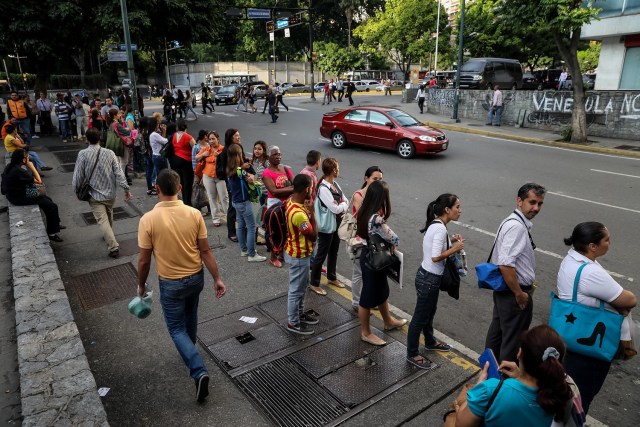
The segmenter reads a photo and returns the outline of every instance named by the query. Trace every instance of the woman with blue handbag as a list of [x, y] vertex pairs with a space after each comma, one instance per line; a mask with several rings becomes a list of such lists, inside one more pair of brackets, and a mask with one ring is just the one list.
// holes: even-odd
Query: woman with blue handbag
[[419, 231], [424, 234], [423, 241], [423, 259], [417, 273], [415, 283], [417, 295], [416, 307], [409, 328], [407, 342], [407, 361], [419, 368], [429, 370], [435, 368], [435, 364], [419, 353], [419, 342], [420, 334], [424, 334], [425, 344], [425, 350], [450, 352], [451, 347], [445, 343], [438, 341], [433, 334], [433, 321], [435, 316], [440, 289], [447, 259], [464, 248], [464, 241], [460, 235], [456, 235], [450, 240], [446, 226], [451, 221], [457, 221], [461, 214], [460, 200], [455, 194], [444, 193], [427, 206], [427, 221], [424, 228]]
[[315, 208], [315, 214], [318, 225], [318, 236], [317, 251], [311, 264], [310, 287], [312, 291], [320, 295], [326, 295], [326, 291], [320, 287], [322, 265], [327, 259], [327, 278], [330, 285], [344, 288], [344, 285], [337, 280], [336, 269], [340, 240], [337, 231], [343, 215], [348, 209], [348, 202], [340, 187], [335, 181], [339, 174], [339, 164], [335, 158], [325, 158], [322, 163], [323, 174], [317, 185]]
[[[598, 222], [583, 222], [575, 227], [571, 236], [564, 240], [565, 244], [573, 246], [568, 252], [560, 267], [557, 278], [558, 299], [572, 301], [575, 287], [577, 287], [577, 303], [582, 306], [598, 308], [603, 301], [606, 310], [625, 316], [636, 306], [637, 298], [632, 292], [623, 289], [596, 260], [607, 253], [610, 245], [610, 234], [606, 227]], [[620, 340], [630, 340], [629, 324], [626, 319], [622, 321], [622, 328], [617, 330], [612, 327], [606, 328], [606, 322], [597, 322], [585, 330], [585, 318], [575, 310], [562, 316], [562, 325], [575, 325], [577, 333], [574, 346], [572, 338], [566, 333], [559, 332], [567, 344], [568, 349], [565, 364], [566, 371], [574, 380], [580, 390], [584, 412], [588, 413], [591, 402], [601, 389], [611, 366], [611, 360], [586, 354], [586, 350], [597, 349], [604, 351], [603, 340], [607, 340], [607, 334], [613, 334], [615, 350]], [[554, 327], [554, 305], [552, 300], [552, 317], [549, 323]], [[585, 351], [581, 350], [580, 346], [584, 347]]]

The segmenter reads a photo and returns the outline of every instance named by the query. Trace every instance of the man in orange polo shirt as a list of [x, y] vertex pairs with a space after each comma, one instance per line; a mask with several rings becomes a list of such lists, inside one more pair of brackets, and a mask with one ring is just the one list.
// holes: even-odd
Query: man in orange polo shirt
[[155, 256], [157, 273], [159, 277], [160, 301], [169, 333], [176, 347], [195, 382], [197, 402], [203, 402], [208, 395], [209, 376], [203, 361], [195, 346], [197, 331], [197, 312], [200, 293], [204, 286], [203, 263], [213, 277], [216, 297], [221, 298], [226, 292], [226, 288], [220, 277], [216, 261], [207, 240], [207, 231], [201, 212], [184, 204], [178, 197], [181, 188], [179, 175], [175, 171], [166, 169], [159, 174], [156, 180], [156, 188], [160, 202], [140, 219], [138, 233], [138, 242], [140, 249], [140, 255], [138, 263], [138, 295], [144, 296], [146, 292], [146, 281], [150, 270], [151, 254]]
[[317, 224], [314, 214], [312, 194], [312, 180], [308, 175], [300, 174], [293, 179], [294, 192], [286, 204], [287, 239], [284, 249], [285, 260], [289, 265], [288, 318], [287, 330], [300, 335], [310, 335], [314, 333], [313, 329], [308, 329], [306, 325], [313, 325], [319, 323], [318, 319], [304, 312], [304, 300], [309, 281], [310, 260], [314, 243], [317, 239]]

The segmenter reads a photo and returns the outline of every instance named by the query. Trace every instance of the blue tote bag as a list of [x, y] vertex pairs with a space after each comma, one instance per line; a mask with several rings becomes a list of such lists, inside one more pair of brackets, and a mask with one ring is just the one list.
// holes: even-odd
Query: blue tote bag
[[479, 264], [475, 266], [476, 273], [478, 281], [478, 288], [487, 289], [495, 291], [506, 291], [508, 287], [501, 273], [498, 265], [490, 263], [491, 258], [497, 242], [498, 237], [502, 228], [507, 221], [511, 220], [515, 220], [515, 218], [510, 218], [505, 221], [497, 232], [495, 240], [486, 263]]
[[316, 197], [314, 205], [316, 219], [318, 228], [318, 232], [330, 234], [336, 231], [337, 226], [336, 219], [336, 215], [328, 209], [320, 199], [320, 197]]
[[551, 291], [551, 310], [549, 324], [563, 339], [568, 349], [573, 352], [597, 359], [611, 362], [614, 357], [620, 344], [621, 328], [624, 316], [604, 308], [604, 301], [601, 300], [599, 308], [584, 305], [577, 302], [577, 293], [581, 271], [589, 264], [585, 263], [580, 266], [575, 277], [571, 301], [560, 299]]

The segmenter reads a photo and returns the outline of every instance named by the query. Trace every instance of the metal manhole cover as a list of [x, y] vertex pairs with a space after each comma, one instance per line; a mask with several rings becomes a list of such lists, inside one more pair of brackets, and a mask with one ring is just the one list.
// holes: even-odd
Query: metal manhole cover
[[75, 289], [82, 306], [85, 311], [90, 310], [122, 300], [131, 298], [136, 295], [137, 281], [137, 273], [132, 264], [128, 263], [71, 278], [69, 282]]
[[[264, 326], [273, 322], [272, 320], [254, 308], [250, 307], [224, 316], [201, 322], [198, 326], [198, 338], [204, 346], [210, 346], [218, 342], [229, 338], [236, 337]], [[240, 320], [241, 317], [253, 318], [257, 319], [255, 323], [248, 323]]]
[[618, 149], [630, 151], [640, 151], [640, 147], [636, 146], [625, 145], [621, 145], [614, 148]]
[[55, 152], [53, 153], [60, 162], [60, 163], [65, 164], [70, 163], [74, 163], [76, 162], [79, 151], [80, 150], [77, 150], [73, 151], [63, 151]]
[[[129, 218], [133, 218], [135, 215], [130, 214], [124, 207], [115, 207], [113, 211], [113, 220], [115, 221]], [[94, 217], [92, 212], [86, 212], [81, 214], [82, 219], [84, 220], [87, 225], [93, 225], [98, 224]]]
[[78, 150], [81, 148], [75, 144], [71, 145], [62, 145], [48, 146], [44, 147], [49, 151], [51, 152], [62, 151], [67, 151]]
[[126, 256], [135, 255], [139, 253], [138, 241], [136, 237], [135, 239], [130, 239], [122, 241], [118, 241], [119, 245], [119, 254], [122, 256]]
[[297, 367], [295, 363], [285, 358], [268, 363], [238, 377], [238, 384], [266, 413], [276, 426], [322, 426], [347, 412], [348, 408], [335, 399], [332, 395], [307, 376]]
[[63, 170], [65, 172], [74, 172], [75, 167], [75, 163], [71, 164], [64, 164], [60, 166]]

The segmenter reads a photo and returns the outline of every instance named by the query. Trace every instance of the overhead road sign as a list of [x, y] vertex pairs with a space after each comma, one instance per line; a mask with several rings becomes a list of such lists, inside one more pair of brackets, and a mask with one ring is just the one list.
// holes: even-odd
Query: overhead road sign
[[285, 28], [289, 26], [289, 19], [287, 18], [283, 18], [285, 19], [280, 19], [276, 21], [276, 28], [279, 29]]
[[[120, 44], [120, 49], [121, 51], [125, 51], [126, 49], [126, 44]], [[137, 45], [132, 43], [131, 46], [132, 51], [136, 51], [137, 49]]]
[[261, 9], [247, 8], [247, 18], [250, 19], [270, 19], [271, 17], [271, 13], [269, 9]]
[[127, 62], [127, 52], [121, 51], [110, 51], [112, 52], [107, 52], [107, 60], [110, 62]]

